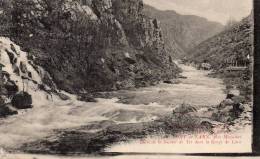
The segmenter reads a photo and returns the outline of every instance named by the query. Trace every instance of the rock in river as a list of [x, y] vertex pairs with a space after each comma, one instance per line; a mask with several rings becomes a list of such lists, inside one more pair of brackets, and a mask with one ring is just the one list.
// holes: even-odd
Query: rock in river
[[32, 108], [32, 98], [30, 94], [26, 92], [20, 92], [16, 94], [15, 94], [11, 102], [14, 107], [18, 109], [23, 109]]

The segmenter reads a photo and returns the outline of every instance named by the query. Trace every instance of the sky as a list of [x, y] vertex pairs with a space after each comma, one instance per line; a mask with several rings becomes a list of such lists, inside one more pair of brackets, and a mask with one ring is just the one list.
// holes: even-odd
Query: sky
[[204, 17], [211, 21], [216, 21], [221, 23], [224, 24], [231, 18], [236, 20], [239, 21], [243, 18], [249, 15], [253, 7], [253, 0], [144, 0], [144, 3], [152, 6], [158, 9], [163, 10], [174, 10], [179, 13], [181, 14], [188, 15], [195, 15], [199, 16]]

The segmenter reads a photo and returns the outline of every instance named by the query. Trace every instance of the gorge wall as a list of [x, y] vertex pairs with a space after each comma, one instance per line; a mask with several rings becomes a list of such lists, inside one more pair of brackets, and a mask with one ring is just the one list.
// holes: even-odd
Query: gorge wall
[[58, 88], [73, 93], [115, 90], [136, 87], [140, 87], [155, 84], [159, 81], [174, 78], [179, 71], [178, 67], [174, 64], [172, 56], [165, 50], [161, 29], [158, 21], [142, 14], [144, 5], [142, 0], [105, 0], [93, 1], [89, 0], [83, 1], [57, 0], [53, 1], [49, 0], [45, 1], [23, 0], [13, 0], [8, 2], [9, 4], [8, 10], [3, 9], [2, 16], [6, 15], [7, 20], [11, 27], [9, 29], [11, 39], [21, 46], [28, 54], [29, 59], [33, 60], [35, 64], [43, 67], [50, 75], [56, 84]]

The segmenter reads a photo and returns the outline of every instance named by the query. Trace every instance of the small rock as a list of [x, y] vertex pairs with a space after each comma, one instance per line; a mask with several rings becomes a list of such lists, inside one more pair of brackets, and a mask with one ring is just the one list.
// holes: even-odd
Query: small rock
[[12, 51], [18, 55], [17, 50], [16, 50], [14, 45], [12, 44], [10, 44], [10, 47]]
[[77, 99], [81, 101], [90, 102], [97, 102], [97, 101], [92, 95], [88, 94], [83, 94], [79, 96], [78, 97]]
[[229, 93], [229, 95], [228, 93], [226, 99], [231, 99], [236, 95], [232, 94]]
[[10, 105], [6, 104], [2, 104], [1, 106], [0, 104], [0, 119], [2, 117], [6, 117], [6, 116], [18, 114], [19, 113], [15, 110], [11, 109]]
[[7, 50], [5, 50], [9, 57], [10, 61], [12, 65], [15, 64], [15, 58], [17, 60], [12, 52], [11, 52], [6, 49]]
[[27, 67], [25, 63], [24, 62], [20, 62], [20, 66], [19, 66], [21, 70], [22, 73], [27, 73]]
[[57, 93], [57, 95], [61, 98], [59, 99], [65, 100], [69, 100], [70, 98], [70, 97], [62, 93]]
[[163, 83], [170, 84], [174, 84], [174, 82], [170, 80], [165, 80], [167, 81], [163, 81]]
[[180, 75], [179, 74], [178, 78], [183, 79], [187, 79], [187, 77]]
[[13, 71], [16, 75], [20, 76], [20, 71], [18, 66], [14, 64], [12, 67], [13, 67]]

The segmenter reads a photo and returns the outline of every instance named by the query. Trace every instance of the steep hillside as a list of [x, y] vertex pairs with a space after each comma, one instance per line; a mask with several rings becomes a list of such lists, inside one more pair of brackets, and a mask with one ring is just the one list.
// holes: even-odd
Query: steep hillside
[[154, 18], [157, 18], [161, 23], [164, 37], [165, 35], [165, 39], [166, 47], [170, 50], [177, 50], [179, 54], [183, 54], [203, 41], [214, 35], [218, 33], [223, 29], [222, 25], [216, 22], [211, 22], [204, 18], [198, 17], [199, 16], [187, 15], [181, 15], [172, 10], [170, 11], [164, 11], [158, 10], [150, 6], [146, 5], [145, 4], [144, 10], [145, 14]]
[[252, 16], [248, 16], [250, 17], [245, 18], [239, 23], [226, 30], [215, 36], [203, 42], [189, 52], [189, 58], [193, 61], [199, 62], [207, 61], [212, 64], [215, 69], [218, 69], [228, 67], [232, 61], [236, 61], [237, 65], [244, 65], [243, 61], [247, 61], [248, 55], [252, 57], [253, 51], [252, 52], [253, 44], [253, 25]]
[[161, 80], [173, 78], [178, 73], [178, 68], [173, 62], [171, 55], [165, 50], [160, 26], [157, 20], [148, 17], [143, 14], [143, 4], [142, 0], [105, 0], [93, 1], [89, 0], [85, 1], [83, 6], [80, 1], [60, 0], [35, 1], [33, 0], [12, 0], [12, 10], [4, 10], [3, 15], [10, 14], [10, 37], [28, 53], [31, 60], [48, 71], [55, 82], [58, 88], [74, 93], [89, 91], [101, 91], [121, 89], [151, 85]]
[[[252, 86], [253, 52], [253, 24], [252, 15], [248, 16], [250, 17], [245, 18], [239, 23], [211, 38], [202, 43], [193, 49], [189, 54], [188, 60], [200, 64], [205, 61], [211, 64], [213, 69], [216, 70], [216, 75], [223, 78], [226, 84], [228, 89], [234, 87], [240, 89], [240, 94], [251, 100], [252, 90]], [[237, 68], [241, 67], [246, 69], [237, 71], [228, 71], [233, 67]]]

